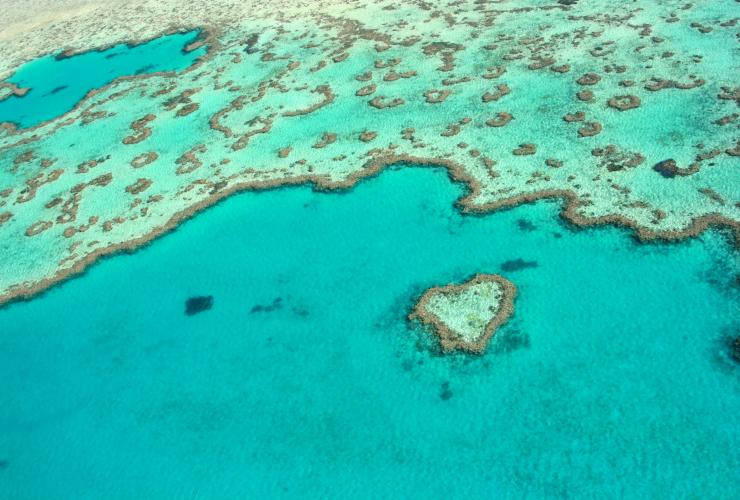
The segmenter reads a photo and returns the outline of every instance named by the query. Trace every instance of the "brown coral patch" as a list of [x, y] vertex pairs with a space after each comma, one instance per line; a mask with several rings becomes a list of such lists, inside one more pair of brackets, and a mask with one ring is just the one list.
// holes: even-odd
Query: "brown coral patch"
[[335, 95], [329, 85], [319, 85], [311, 92], [323, 95], [323, 99], [319, 102], [306, 108], [297, 110], [284, 112], [282, 116], [288, 117], [304, 115], [314, 112], [324, 106], [331, 104], [335, 100]]
[[386, 96], [377, 96], [368, 102], [369, 105], [375, 108], [380, 109], [391, 108], [402, 105], [406, 102], [401, 98], [394, 98], [390, 100], [386, 100]]
[[610, 172], [620, 171], [629, 168], [633, 168], [642, 164], [645, 160], [644, 156], [639, 153], [633, 153], [628, 151], [624, 151], [612, 144], [608, 144], [607, 146], [594, 148], [591, 153], [595, 157], [600, 158], [599, 162], [600, 166], [605, 168]]
[[26, 180], [26, 185], [20, 192], [16, 200], [16, 204], [20, 204], [25, 203], [35, 198], [38, 189], [45, 185], [53, 182], [60, 178], [64, 171], [63, 169], [57, 169], [46, 174], [42, 173], [37, 174], [36, 176], [30, 179]]
[[503, 66], [495, 66], [497, 67], [488, 68], [488, 72], [480, 76], [485, 79], [495, 79], [500, 77], [506, 72], [506, 68]]
[[205, 44], [206, 43], [202, 40], [195, 40], [187, 45], [182, 49], [184, 53], [189, 53], [194, 51], [204, 46]]
[[337, 138], [337, 134], [328, 132], [324, 132], [321, 139], [316, 143], [312, 147], [316, 149], [321, 149], [335, 142]]
[[578, 99], [582, 101], [587, 102], [593, 101], [594, 97], [594, 95], [592, 91], [588, 90], [583, 90], [585, 91], [579, 91], [576, 95]]
[[431, 89], [424, 92], [424, 96], [427, 103], [441, 103], [451, 94], [451, 90], [443, 90]]
[[198, 144], [181, 155], [175, 162], [178, 166], [176, 170], [176, 175], [181, 175], [193, 172], [202, 166], [202, 161], [196, 157], [197, 153], [204, 153], [207, 149], [204, 144]]
[[378, 136], [377, 132], [371, 131], [365, 131], [361, 133], [360, 132], [359, 139], [360, 141], [365, 142], [369, 142], [373, 140]]
[[502, 127], [506, 125], [513, 119], [513, 115], [507, 112], [498, 112], [495, 118], [489, 119], [485, 122], [487, 126], [492, 127]]
[[433, 56], [439, 53], [441, 57], [442, 65], [436, 69], [444, 72], [451, 71], [454, 67], [455, 52], [465, 49], [464, 46], [456, 43], [442, 42], [434, 42], [423, 46], [422, 50], [424, 54], [428, 56]]
[[443, 137], [451, 137], [457, 135], [460, 131], [461, 130], [460, 125], [456, 124], [449, 124], [451, 125], [447, 125], [446, 129], [440, 134]]
[[279, 150], [278, 151], [278, 157], [281, 158], [287, 158], [290, 154], [292, 150], [292, 148], [290, 147], [286, 147]]
[[720, 92], [718, 93], [717, 97], [722, 100], [733, 100], [740, 105], [740, 87], [732, 88], [724, 86], [720, 88]]
[[231, 148], [235, 151], [241, 150], [247, 146], [252, 137], [256, 136], [256, 135], [269, 133], [272, 127], [272, 117], [263, 118], [261, 117], [256, 117], [246, 123], [251, 127], [261, 123], [262, 126], [250, 130], [240, 135], [236, 142], [232, 144]]
[[98, 216], [91, 216], [86, 224], [83, 224], [78, 227], [67, 227], [63, 232], [63, 236], [66, 238], [70, 238], [78, 233], [83, 233], [88, 230], [98, 222], [99, 218]]
[[666, 178], [672, 178], [678, 176], [688, 176], [700, 171], [700, 166], [699, 162], [692, 163], [688, 168], [684, 168], [678, 167], [677, 163], [672, 159], [667, 159], [657, 163], [653, 166], [653, 170], [657, 172]]
[[89, 186], [93, 186], [104, 187], [108, 185], [112, 181], [113, 177], [112, 173], [108, 172], [97, 177], [91, 180], [86, 184]]
[[569, 113], [563, 116], [564, 121], [568, 122], [568, 123], [584, 121], [585, 117], [585, 113], [583, 111], [579, 111], [575, 113]]
[[130, 128], [136, 133], [125, 137], [122, 141], [123, 144], [128, 145], [138, 144], [150, 136], [152, 132], [151, 128], [146, 126], [149, 123], [157, 117], [153, 114], [148, 114], [143, 117], [131, 123]]
[[724, 116], [719, 119], [714, 121], [713, 123], [720, 126], [724, 126], [735, 122], [740, 115], [740, 114], [736, 113], [733, 113], [728, 115]]
[[586, 73], [577, 79], [576, 82], [580, 85], [594, 85], [599, 82], [601, 78], [598, 74], [594, 73]]
[[53, 223], [50, 221], [37, 221], [27, 228], [24, 234], [29, 237], [35, 236], [47, 230], [52, 227]]
[[32, 149], [19, 154], [14, 158], [13, 163], [14, 167], [16, 168], [23, 164], [32, 162], [36, 158], [35, 154]]
[[492, 93], [491, 92], [487, 92], [482, 95], [482, 102], [486, 103], [494, 101], [498, 101], [502, 97], [510, 93], [511, 91], [510, 87], [505, 84], [500, 84], [496, 86], [496, 91]]
[[325, 67], [326, 67], [328, 61], [324, 60], [320, 60], [317, 64], [310, 68], [309, 71], [313, 73], [319, 71]]
[[376, 90], [377, 87], [376, 84], [371, 84], [358, 89], [355, 93], [355, 95], [360, 97], [367, 96], [373, 94]]
[[139, 155], [132, 159], [130, 163], [133, 168], [141, 168], [148, 165], [157, 160], [158, 156], [156, 152], [151, 151], [149, 152], [143, 153]]
[[583, 127], [578, 130], [579, 137], [590, 137], [594, 136], [598, 134], [602, 131], [602, 125], [598, 122], [585, 122]]
[[400, 79], [405, 79], [410, 78], [417, 75], [416, 71], [411, 70], [406, 72], [398, 73], [394, 71], [388, 72], [383, 78], [384, 81], [391, 82], [396, 81]]
[[553, 66], [549, 69], [554, 72], [559, 73], [566, 73], [570, 71], [571, 67], [567, 63], [562, 65]]
[[146, 190], [152, 185], [152, 180], [144, 178], [139, 178], [136, 182], [130, 185], [125, 188], [126, 192], [127, 192], [133, 195], [136, 195]]
[[470, 82], [471, 78], [467, 76], [466, 77], [454, 78], [447, 78], [442, 80], [442, 85], [449, 86], [457, 85], [457, 84]]
[[400, 58], [392, 58], [394, 59], [389, 59], [384, 61], [382, 60], [376, 60], [374, 63], [374, 67], [377, 69], [381, 69], [394, 66], [400, 64], [401, 60]]
[[190, 103], [180, 108], [176, 113], [176, 117], [183, 117], [188, 115], [194, 112], [199, 108], [199, 104], [197, 103]]
[[528, 69], [533, 70], [538, 70], [554, 64], [555, 62], [555, 58], [547, 57], [543, 58], [539, 57], [540, 58], [535, 58], [535, 60], [527, 66]]
[[187, 105], [192, 103], [191, 97], [203, 89], [199, 87], [197, 88], [185, 89], [179, 94], [164, 101], [163, 105], [164, 109], [170, 111], [181, 105]]
[[532, 143], [524, 143], [519, 145], [519, 147], [513, 150], [512, 153], [517, 156], [521, 156], [532, 155], [536, 153], [536, 145]]
[[99, 165], [103, 161], [105, 161], [105, 159], [100, 160], [93, 159], [82, 162], [78, 166], [77, 164], [76, 173], [81, 174], [88, 173], [92, 169]]
[[11, 82], [6, 82], [0, 81], [0, 89], [6, 89], [6, 94], [0, 93], [0, 102], [12, 96], [18, 97], [22, 97], [26, 95], [30, 88], [22, 88]]
[[425, 55], [434, 55], [439, 52], [450, 51], [459, 51], [464, 49], [464, 46], [456, 43], [442, 42], [434, 42], [426, 45], [422, 47], [422, 50]]
[[684, 90], [690, 89], [701, 86], [705, 84], [705, 80], [697, 78], [694, 78], [690, 83], [683, 83], [672, 80], [653, 77], [650, 83], [646, 84], [644, 88], [650, 91], [656, 91], [673, 88]]
[[714, 190], [710, 188], [699, 188], [698, 192], [706, 196], [710, 199], [722, 206], [726, 205], [725, 199], [718, 193]]
[[641, 102], [638, 96], [630, 95], [620, 95], [611, 98], [607, 101], [609, 106], [616, 109], [620, 111], [624, 111], [636, 108], [640, 106]]

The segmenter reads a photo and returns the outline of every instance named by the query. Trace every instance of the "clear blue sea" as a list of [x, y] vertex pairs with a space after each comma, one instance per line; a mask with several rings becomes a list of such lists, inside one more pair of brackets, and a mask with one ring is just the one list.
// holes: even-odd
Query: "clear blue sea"
[[[32, 301], [0, 308], [0, 498], [123, 498], [737, 498], [740, 482], [740, 369], [728, 358], [726, 341], [738, 328], [738, 255], [716, 231], [677, 245], [638, 245], [624, 229], [571, 230], [558, 219], [559, 202], [541, 202], [482, 217], [460, 215], [452, 204], [463, 192], [438, 168], [403, 168], [386, 172], [345, 193], [317, 193], [306, 187], [235, 195], [134, 254], [111, 257]], [[429, 286], [463, 280], [476, 272], [501, 273], [519, 287], [515, 314], [481, 357], [438, 354], [430, 335], [405, 319], [416, 298]], [[183, 314], [187, 298], [213, 294], [213, 309], [191, 316]], [[530, 263], [517, 271], [510, 261]]]
[[56, 55], [48, 55], [25, 64], [7, 80], [21, 88], [31, 88], [23, 97], [12, 96], [0, 102], [0, 123], [7, 122], [14, 123], [20, 128], [29, 128], [68, 112], [91, 90], [101, 88], [119, 77], [169, 71], [181, 71], [191, 65], [206, 52], [204, 46], [186, 54], [183, 49], [200, 35], [199, 30], [159, 37], [138, 45], [119, 44], [104, 50], [86, 52], [75, 56], [58, 59]]

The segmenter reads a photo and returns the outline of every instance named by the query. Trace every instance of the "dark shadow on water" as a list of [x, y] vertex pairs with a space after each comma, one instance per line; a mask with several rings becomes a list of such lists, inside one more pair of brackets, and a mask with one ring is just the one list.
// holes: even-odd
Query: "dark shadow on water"
[[[282, 309], [283, 305], [283, 299], [280, 297], [276, 297], [271, 304], [267, 305], [256, 304], [251, 308], [250, 313], [251, 314], [264, 312], [267, 313], [273, 312], [273, 311]], [[294, 310], [295, 313], [295, 307]]]
[[245, 45], [244, 52], [251, 55], [257, 52], [258, 50], [256, 46], [259, 40], [259, 34], [251, 34], [244, 43]]
[[136, 75], [140, 75], [146, 73], [147, 73], [154, 69], [155, 67], [152, 63], [148, 65], [144, 66], [136, 70], [134, 74]]
[[214, 300], [213, 296], [196, 296], [190, 298], [186, 300], [185, 305], [185, 315], [190, 316], [212, 309]]
[[530, 346], [530, 336], [516, 327], [505, 327], [497, 332], [489, 344], [489, 351], [493, 354], [506, 354], [517, 350], [529, 348]]
[[712, 355], [714, 367], [731, 376], [736, 373], [740, 374], [740, 322], [729, 326], [720, 331], [714, 344]]
[[538, 263], [535, 261], [526, 261], [520, 258], [516, 258], [518, 259], [509, 260], [502, 263], [500, 267], [503, 272], [512, 272], [521, 270], [529, 268], [534, 268], [538, 267]]
[[525, 219], [518, 219], [517, 221], [517, 225], [519, 229], [519, 230], [529, 232], [535, 231], [537, 228], [533, 223]]
[[733, 338], [730, 338], [727, 343], [730, 354], [730, 356], [735, 362], [740, 364], [740, 334], [739, 334]]
[[58, 93], [59, 92], [69, 87], [65, 85], [64, 85], [54, 88], [49, 94], [49, 95]]
[[452, 398], [453, 397], [453, 393], [449, 388], [450, 384], [449, 381], [446, 381], [441, 384], [440, 388], [440, 392], [439, 396], [441, 400], [446, 401]]

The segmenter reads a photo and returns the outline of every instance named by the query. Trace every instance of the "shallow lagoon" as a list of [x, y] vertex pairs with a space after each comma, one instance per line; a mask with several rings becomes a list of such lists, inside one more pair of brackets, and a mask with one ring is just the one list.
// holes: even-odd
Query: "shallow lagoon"
[[[482, 217], [462, 216], [452, 206], [463, 191], [439, 169], [407, 168], [384, 173], [343, 194], [318, 194], [305, 187], [233, 196], [135, 254], [112, 257], [34, 300], [0, 308], [0, 491], [10, 498], [129, 498], [137, 496], [361, 497], [496, 497], [733, 497], [739, 486], [740, 371], [727, 359], [724, 340], [738, 325], [737, 255], [715, 231], [676, 245], [638, 245], [626, 231], [610, 228], [572, 231], [558, 220], [559, 203], [541, 202]], [[481, 357], [439, 356], [427, 334], [404, 320], [413, 302], [427, 287], [465, 279], [475, 272], [501, 272], [519, 287], [515, 314]], [[213, 309], [191, 316], [185, 315], [185, 300], [196, 295], [214, 295]], [[520, 258], [530, 266], [511, 264]]]
[[24, 65], [7, 80], [21, 88], [31, 89], [22, 97], [12, 96], [0, 102], [0, 123], [7, 122], [13, 123], [22, 128], [29, 128], [68, 112], [90, 91], [104, 86], [119, 77], [148, 74], [159, 72], [184, 70], [206, 53], [206, 47], [201, 47], [189, 52], [184, 52], [184, 48], [198, 38], [200, 32], [194, 31], [163, 36], [138, 45], [119, 44], [104, 50], [95, 50], [69, 57], [59, 58], [55, 55], [49, 55], [32, 61]]

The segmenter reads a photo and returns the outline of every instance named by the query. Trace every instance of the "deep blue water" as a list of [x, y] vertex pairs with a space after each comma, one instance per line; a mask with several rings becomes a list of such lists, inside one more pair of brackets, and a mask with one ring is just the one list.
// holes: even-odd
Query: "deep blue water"
[[[134, 254], [105, 259], [84, 274], [33, 300], [0, 308], [0, 496], [4, 498], [267, 498], [290, 497], [335, 498], [555, 498], [559, 497], [734, 498], [740, 489], [740, 371], [727, 356], [726, 339], [738, 326], [737, 256], [720, 234], [712, 232], [678, 245], [639, 245], [621, 229], [570, 230], [558, 220], [559, 203], [541, 202], [482, 217], [460, 215], [451, 205], [462, 192], [438, 169], [410, 168], [389, 171], [342, 194], [317, 193], [303, 187], [234, 196]], [[476, 272], [502, 272], [519, 287], [515, 316], [497, 335], [484, 356], [439, 355], [427, 333], [404, 320], [414, 300], [426, 287], [464, 279]], [[186, 299], [213, 294], [213, 309], [186, 316]], [[530, 264], [522, 268], [509, 262], [518, 258]]]
[[13, 96], [0, 102], [0, 123], [11, 122], [22, 128], [28, 128], [61, 115], [69, 111], [91, 90], [103, 87], [119, 77], [169, 71], [180, 71], [190, 66], [207, 51], [205, 47], [186, 53], [182, 50], [199, 36], [198, 30], [186, 33], [177, 33], [160, 37], [138, 45], [119, 44], [102, 51], [91, 51], [58, 60], [54, 54], [30, 61], [19, 68], [7, 81], [31, 90], [22, 97]]

